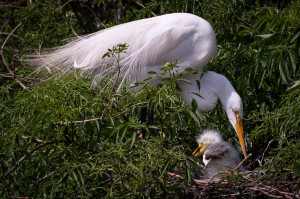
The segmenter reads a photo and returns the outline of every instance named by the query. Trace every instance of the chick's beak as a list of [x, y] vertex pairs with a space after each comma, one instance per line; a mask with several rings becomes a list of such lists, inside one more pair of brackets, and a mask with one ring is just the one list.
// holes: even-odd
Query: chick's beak
[[247, 157], [245, 145], [244, 136], [243, 127], [242, 120], [240, 116], [238, 111], [234, 111], [234, 112], [236, 119], [236, 129], [240, 144], [245, 158]]
[[206, 145], [205, 145], [201, 142], [200, 142], [198, 147], [197, 148], [193, 153], [194, 158], [195, 157], [198, 157], [205, 152], [205, 151], [207, 147]]

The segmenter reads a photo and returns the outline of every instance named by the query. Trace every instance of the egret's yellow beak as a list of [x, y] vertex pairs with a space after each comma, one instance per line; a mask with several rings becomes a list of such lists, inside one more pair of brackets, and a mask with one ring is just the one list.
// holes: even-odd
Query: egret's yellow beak
[[205, 145], [201, 142], [200, 142], [198, 147], [197, 148], [193, 153], [194, 158], [195, 157], [198, 157], [205, 152], [205, 151], [207, 147], [206, 145]]
[[247, 157], [245, 145], [244, 138], [243, 126], [241, 116], [240, 118], [239, 111], [237, 110], [233, 110], [236, 120], [236, 129], [240, 144], [243, 151], [243, 153], [245, 158]]

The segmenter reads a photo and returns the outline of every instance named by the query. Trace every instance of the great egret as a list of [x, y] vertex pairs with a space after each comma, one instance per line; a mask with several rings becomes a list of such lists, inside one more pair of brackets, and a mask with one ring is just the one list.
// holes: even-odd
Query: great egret
[[[217, 131], [211, 130], [205, 130], [202, 134], [197, 137], [198, 148], [194, 151], [193, 156], [197, 157], [203, 154], [203, 163], [205, 164], [205, 168], [203, 169], [203, 173], [205, 177], [212, 177], [216, 173], [220, 171], [228, 171], [230, 167], [233, 168], [237, 166], [241, 162], [238, 151], [229, 143], [224, 141], [221, 135]], [[243, 171], [240, 166], [237, 171]]]
[[[26, 60], [31, 64], [41, 68], [45, 67], [53, 71], [64, 72], [80, 69], [84, 75], [94, 75], [94, 82], [99, 82], [102, 78], [108, 74], [114, 75], [110, 81], [115, 81], [118, 76], [119, 71], [123, 79], [119, 86], [119, 89], [125, 81], [130, 82], [140, 81], [149, 76], [148, 71], [155, 71], [159, 74], [159, 68], [164, 66], [168, 62], [176, 62], [179, 67], [178, 71], [184, 71], [185, 68], [191, 68], [199, 71], [195, 77], [190, 74], [183, 72], [184, 78], [190, 80], [191, 84], [182, 81], [179, 86], [184, 90], [179, 94], [187, 104], [190, 106], [193, 98], [198, 102], [198, 111], [207, 111], [212, 110], [216, 105], [219, 98], [227, 115], [238, 136], [243, 152], [246, 158], [242, 121], [243, 108], [241, 99], [227, 78], [214, 72], [207, 72], [201, 77], [202, 69], [211, 59], [217, 50], [215, 35], [214, 30], [208, 22], [201, 18], [195, 15], [186, 13], [174, 13], [146, 19], [139, 20], [119, 25], [94, 33], [71, 40], [68, 44], [40, 54], [27, 56]], [[114, 46], [121, 43], [125, 43], [129, 46], [125, 53], [120, 55], [119, 63], [121, 67], [109, 65], [112, 61], [112, 57], [102, 58], [105, 53]], [[201, 87], [200, 92], [196, 80], [200, 81]], [[201, 94], [200, 98], [197, 94]]]

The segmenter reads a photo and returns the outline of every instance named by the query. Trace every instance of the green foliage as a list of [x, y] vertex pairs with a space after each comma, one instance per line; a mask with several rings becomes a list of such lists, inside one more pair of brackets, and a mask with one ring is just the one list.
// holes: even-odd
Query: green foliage
[[[6, 104], [1, 106], [1, 153], [1, 158], [8, 161], [2, 162], [1, 168], [3, 176], [24, 154], [29, 154], [22, 166], [8, 175], [5, 180], [7, 184], [15, 184], [15, 195], [29, 195], [33, 197], [97, 197], [101, 196], [112, 197], [121, 197], [125, 195], [129, 197], [148, 197], [161, 194], [168, 195], [181, 195], [187, 184], [176, 184], [170, 187], [167, 186], [167, 171], [176, 169], [181, 164], [193, 164], [195, 168], [199, 167], [193, 158], [185, 155], [186, 149], [175, 132], [192, 134], [196, 121], [199, 125], [199, 114], [182, 104], [179, 98], [176, 83], [182, 77], [171, 72], [177, 64], [170, 63], [161, 69], [162, 73], [157, 75], [166, 83], [160, 88], [153, 87], [142, 81], [143, 88], [138, 92], [132, 93], [125, 89], [117, 93], [113, 91], [115, 85], [110, 86], [103, 80], [99, 87], [91, 89], [89, 80], [81, 77], [75, 73], [65, 77], [54, 76], [44, 82], [32, 87], [32, 91], [22, 91], [6, 99], [5, 90], [2, 96]], [[153, 107], [156, 113], [155, 118], [160, 123], [154, 126], [148, 126], [139, 122], [140, 108], [137, 104], [144, 101], [149, 107]], [[125, 45], [120, 45], [109, 50], [107, 56], [118, 58], [120, 53], [124, 50]], [[30, 151], [41, 143], [53, 140], [57, 142], [31, 154]], [[136, 139], [137, 135], [143, 128], [148, 132], [148, 138], [144, 140]], [[164, 133], [161, 137], [151, 138], [151, 129], [158, 129]], [[191, 171], [187, 168], [188, 183], [191, 181]], [[8, 192], [2, 187], [1, 195], [9, 196]], [[191, 135], [185, 142], [194, 143], [194, 139]], [[45, 180], [40, 180], [54, 171], [56, 172]], [[58, 124], [66, 121], [75, 121], [71, 124]], [[95, 121], [91, 122], [84, 121], [93, 118], [99, 118]], [[106, 86], [105, 90], [101, 88], [101, 85]], [[187, 118], [190, 113], [194, 117]], [[98, 90], [103, 90], [100, 94]], [[177, 121], [182, 121], [179, 125]]]
[[[252, 137], [253, 140], [258, 140], [262, 147], [267, 145], [266, 141], [274, 142], [270, 146], [270, 156], [266, 158], [266, 163], [264, 167], [278, 170], [283, 168], [287, 168], [291, 169], [287, 173], [289, 174], [296, 171], [300, 169], [300, 162], [299, 149], [300, 151], [299, 135], [300, 113], [299, 114], [300, 106], [300, 92], [299, 81], [297, 81], [294, 87], [288, 90], [286, 95], [284, 95], [280, 106], [273, 111], [266, 111], [261, 113], [257, 113], [251, 118], [253, 123], [260, 124], [253, 130]], [[295, 172], [294, 176], [300, 178], [299, 172]]]
[[[219, 50], [218, 54], [205, 70], [212, 70], [222, 74], [229, 79], [243, 99], [244, 109], [244, 124], [248, 145], [248, 152], [253, 154], [247, 169], [268, 169], [278, 171], [277, 176], [269, 176], [270, 182], [276, 178], [299, 179], [299, 149], [299, 112], [300, 108], [299, 65], [300, 42], [299, 31], [299, 1], [292, 1], [288, 4], [275, 7], [267, 1], [235, 1], [217, 0], [207, 1], [181, 0], [159, 1], [139, 1], [145, 9], [132, 2], [94, 0], [95, 4], [80, 2], [70, 2], [64, 5], [54, 1], [36, 1], [32, 4], [22, 0], [1, 9], [1, 44], [5, 40], [10, 32], [20, 23], [22, 23], [8, 39], [2, 51], [7, 65], [13, 72], [15, 76], [11, 75], [5, 65], [0, 66], [0, 178], [15, 167], [0, 183], [0, 197], [23, 196], [38, 198], [113, 198], [117, 197], [142, 198], [169, 197], [173, 198], [188, 197], [189, 186], [194, 185], [195, 173], [201, 175], [201, 168], [191, 154], [195, 146], [195, 135], [207, 128], [219, 129], [225, 139], [232, 143], [239, 149], [238, 141], [220, 103], [211, 113], [199, 113], [196, 109], [196, 101], [192, 101], [192, 107], [184, 106], [178, 95], [178, 81], [187, 81], [178, 74], [176, 63], [168, 63], [161, 69], [161, 73], [150, 72], [151, 77], [158, 77], [165, 85], [158, 88], [147, 83], [151, 78], [133, 84], [116, 92], [116, 85], [110, 85], [108, 76], [99, 85], [91, 87], [91, 80], [79, 76], [76, 72], [66, 76], [43, 76], [33, 73], [33, 69], [20, 63], [19, 59], [23, 54], [63, 44], [66, 38], [73, 37], [69, 18], [73, 16], [72, 26], [79, 35], [94, 31], [99, 27], [108, 27], [118, 23], [151, 16], [153, 12], [159, 14], [178, 12], [190, 12], [202, 17], [211, 23], [216, 33]], [[156, 125], [140, 122], [140, 107], [147, 107], [154, 110]], [[119, 54], [127, 50], [126, 44], [121, 44], [108, 50], [107, 56], [115, 57], [113, 65], [119, 69]], [[185, 179], [170, 178], [167, 173], [171, 172], [179, 172]], [[234, 173], [230, 178], [234, 184], [241, 180], [241, 175]], [[146, 139], [140, 139], [141, 131], [147, 131]], [[152, 136], [154, 129], [161, 133], [159, 137]], [[26, 85], [27, 90], [23, 89], [17, 80]], [[54, 142], [44, 146], [40, 145], [48, 141]], [[130, 88], [139, 88], [138, 92], [133, 92]], [[25, 155], [24, 162], [16, 164]], [[31, 151], [36, 147], [42, 147], [35, 151]], [[190, 68], [187, 72], [195, 73]]]

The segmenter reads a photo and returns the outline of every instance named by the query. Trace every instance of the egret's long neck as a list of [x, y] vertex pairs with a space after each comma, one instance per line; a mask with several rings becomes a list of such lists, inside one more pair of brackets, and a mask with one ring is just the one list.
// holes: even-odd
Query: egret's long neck
[[[238, 95], [233, 87], [227, 78], [217, 73], [211, 71], [207, 71], [200, 79], [201, 74], [194, 75], [188, 74], [183, 77], [191, 82], [191, 84], [184, 82], [180, 82], [179, 85], [182, 90], [180, 94], [184, 101], [190, 106], [193, 98], [197, 101], [198, 105], [198, 111], [209, 111], [215, 108], [219, 98], [227, 114], [228, 114], [228, 111], [232, 111], [230, 106], [231, 106], [230, 102], [232, 99], [232, 97]], [[196, 80], [200, 80], [200, 93]], [[201, 97], [195, 94], [193, 93], [198, 93]]]

